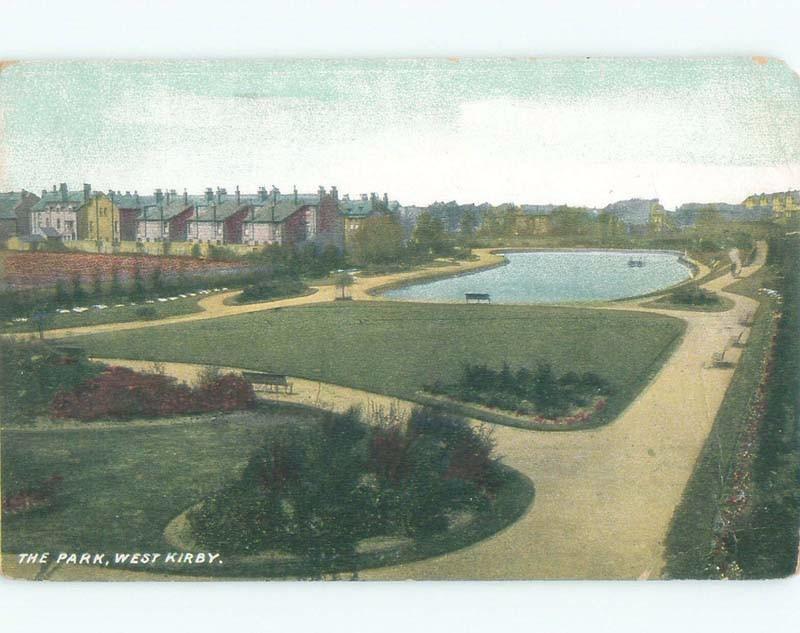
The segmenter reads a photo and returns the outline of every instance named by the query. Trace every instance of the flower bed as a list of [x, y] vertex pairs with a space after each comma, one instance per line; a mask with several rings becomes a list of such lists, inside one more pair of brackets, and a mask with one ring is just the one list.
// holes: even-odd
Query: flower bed
[[103, 282], [112, 281], [112, 274], [115, 269], [123, 280], [132, 278], [137, 267], [143, 276], [151, 275], [154, 270], [159, 269], [166, 275], [179, 274], [195, 275], [203, 273], [221, 273], [241, 270], [244, 266], [236, 263], [217, 261], [208, 261], [184, 257], [173, 257], [138, 255], [114, 255], [79, 253], [23, 252], [8, 253], [4, 259], [4, 272], [2, 281], [11, 288], [20, 289], [51, 287], [59, 280], [68, 282], [77, 276], [88, 282], [97, 273]]

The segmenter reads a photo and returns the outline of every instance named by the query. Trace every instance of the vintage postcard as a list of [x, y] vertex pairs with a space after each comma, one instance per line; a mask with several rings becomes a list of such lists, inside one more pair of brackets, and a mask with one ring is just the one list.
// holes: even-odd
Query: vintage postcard
[[791, 68], [772, 58], [315, 59], [7, 62], [0, 65], [0, 419], [3, 575], [30, 580], [440, 579], [747, 579], [785, 577], [796, 572], [800, 521], [798, 389], [800, 381], [800, 82]]

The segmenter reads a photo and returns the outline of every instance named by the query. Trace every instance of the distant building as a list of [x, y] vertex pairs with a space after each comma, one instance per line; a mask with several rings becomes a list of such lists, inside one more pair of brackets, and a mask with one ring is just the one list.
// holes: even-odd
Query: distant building
[[242, 243], [255, 245], [315, 243], [322, 246], [332, 244], [342, 249], [342, 223], [339, 213], [337, 188], [332, 186], [330, 193], [320, 186], [317, 194], [301, 194], [296, 191], [288, 195], [281, 194], [274, 186], [270, 193], [262, 186], [258, 193], [257, 201], [251, 204], [249, 214], [242, 223]]
[[339, 203], [339, 210], [343, 220], [344, 242], [345, 248], [347, 248], [353, 237], [360, 227], [364, 220], [370, 217], [382, 214], [387, 212], [387, 205], [382, 201], [374, 193], [369, 195], [362, 193], [359, 199], [352, 200], [346, 195]]
[[[41, 198], [31, 207], [27, 224], [30, 236], [37, 236], [41, 238], [60, 239], [65, 241], [78, 239], [78, 232], [77, 211], [91, 196], [91, 185], [84, 185], [83, 191], [69, 191], [66, 183], [61, 183], [57, 190], [55, 184], [52, 191], [43, 190]], [[46, 232], [45, 229], [53, 229]]]
[[641, 199], [635, 198], [633, 199], [618, 201], [608, 205], [602, 211], [606, 213], [617, 217], [624, 223], [630, 227], [645, 227], [651, 224], [652, 219], [654, 212], [663, 211], [658, 199]]
[[220, 245], [226, 243], [242, 243], [242, 225], [250, 210], [251, 205], [242, 201], [238, 190], [234, 199], [229, 199], [226, 189], [217, 188], [216, 196], [212, 188], [207, 188], [203, 203], [194, 204], [194, 214], [187, 222], [187, 239], [194, 242]]
[[711, 213], [716, 214], [721, 221], [752, 221], [769, 220], [772, 216], [772, 211], [770, 207], [748, 206], [744, 204], [717, 203], [686, 203], [677, 208], [672, 216], [677, 226], [682, 227], [694, 226], [703, 217]]
[[767, 194], [763, 193], [747, 197], [742, 203], [745, 208], [755, 210], [759, 210], [763, 212], [768, 211], [775, 220], [792, 220], [800, 217], [800, 191], [794, 190]]
[[30, 209], [41, 199], [33, 193], [23, 190], [16, 192], [0, 193], [0, 241], [16, 235], [25, 236], [30, 234]]
[[86, 201], [76, 209], [77, 231], [78, 239], [87, 240], [101, 240], [109, 242], [118, 242], [120, 238], [120, 215], [119, 210], [110, 197], [104, 193], [91, 193], [89, 185], [84, 185]]
[[173, 189], [165, 194], [158, 188], [155, 193], [153, 204], [144, 204], [136, 219], [136, 241], [186, 241], [188, 232], [188, 224], [194, 214], [194, 202], [189, 200], [188, 195], [178, 196]]

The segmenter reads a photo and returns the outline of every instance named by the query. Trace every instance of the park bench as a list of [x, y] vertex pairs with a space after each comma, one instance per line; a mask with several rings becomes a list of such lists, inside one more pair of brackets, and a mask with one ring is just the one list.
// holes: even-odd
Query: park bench
[[725, 359], [725, 355], [727, 351], [727, 348], [720, 352], [714, 352], [712, 355], [712, 366], [715, 368], [727, 368], [732, 366], [731, 362]]
[[243, 371], [242, 376], [252, 384], [262, 386], [267, 392], [279, 393], [282, 389], [285, 394], [293, 394], [293, 383], [289, 382], [287, 375], [272, 373], [248, 371]]
[[466, 303], [491, 303], [490, 295], [487, 293], [465, 293], [465, 299]]
[[742, 339], [745, 333], [744, 329], [739, 332], [738, 336], [731, 337], [730, 342], [730, 347], [745, 347], [746, 341]]

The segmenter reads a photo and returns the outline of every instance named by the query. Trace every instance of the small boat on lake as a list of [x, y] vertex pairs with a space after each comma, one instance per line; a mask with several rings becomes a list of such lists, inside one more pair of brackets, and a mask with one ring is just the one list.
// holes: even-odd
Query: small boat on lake
[[628, 260], [628, 266], [631, 267], [635, 267], [639, 268], [644, 267], [645, 263], [643, 259], [639, 258], [632, 258]]

